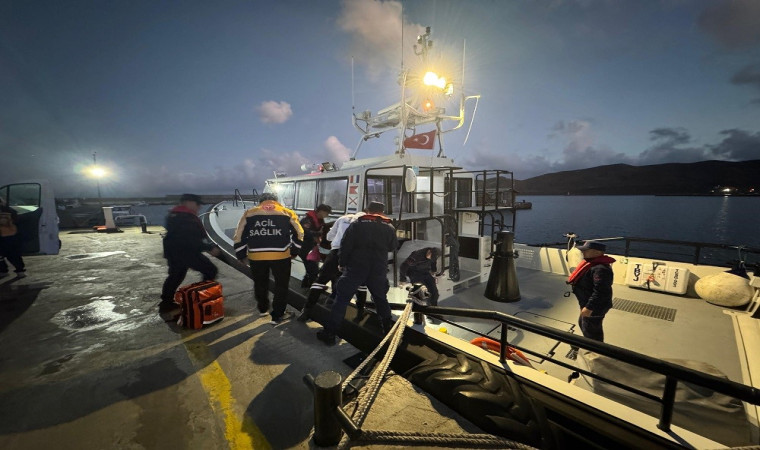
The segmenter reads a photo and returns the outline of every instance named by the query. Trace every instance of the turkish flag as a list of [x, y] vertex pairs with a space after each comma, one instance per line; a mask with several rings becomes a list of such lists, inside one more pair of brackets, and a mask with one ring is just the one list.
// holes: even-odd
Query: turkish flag
[[429, 149], [433, 149], [435, 138], [436, 130], [428, 132], [414, 135], [404, 140], [404, 148]]

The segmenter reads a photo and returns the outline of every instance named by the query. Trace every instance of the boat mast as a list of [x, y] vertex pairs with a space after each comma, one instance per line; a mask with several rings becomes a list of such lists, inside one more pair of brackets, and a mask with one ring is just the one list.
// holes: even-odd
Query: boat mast
[[[356, 148], [350, 159], [355, 160], [361, 145], [369, 139], [378, 137], [387, 131], [398, 130], [395, 153], [402, 157], [405, 153], [404, 141], [407, 137], [405, 132], [409, 130], [416, 135], [418, 125], [434, 124], [439, 146], [438, 157], [445, 157], [443, 148], [442, 135], [459, 128], [464, 124], [465, 110], [465, 102], [470, 99], [479, 99], [480, 95], [466, 97], [462, 91], [460, 95], [458, 116], [446, 115], [444, 107], [437, 107], [433, 100], [451, 97], [454, 90], [453, 83], [443, 76], [436, 74], [430, 66], [429, 52], [432, 48], [431, 27], [427, 26], [423, 34], [417, 36], [417, 42], [414, 46], [414, 54], [420, 58], [422, 62], [420, 73], [413, 73], [404, 64], [402, 48], [401, 72], [398, 80], [401, 86], [400, 102], [380, 110], [375, 114], [368, 110], [357, 113], [352, 105], [352, 113], [354, 126], [362, 135]], [[442, 130], [443, 121], [452, 121], [457, 122], [452, 129]], [[408, 87], [412, 88], [414, 94], [411, 99], [407, 98]], [[402, 28], [402, 46], [403, 48], [403, 26]], [[353, 64], [352, 66], [352, 86], [353, 84]], [[419, 101], [419, 105], [409, 103]], [[352, 102], [353, 104], [353, 86], [352, 88]]]

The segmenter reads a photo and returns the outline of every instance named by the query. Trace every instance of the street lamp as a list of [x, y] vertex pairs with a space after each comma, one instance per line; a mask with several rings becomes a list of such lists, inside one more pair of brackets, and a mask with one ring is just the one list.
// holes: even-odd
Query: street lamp
[[90, 176], [96, 179], [97, 187], [98, 198], [100, 206], [102, 207], [102, 201], [100, 185], [100, 179], [108, 174], [107, 170], [97, 165], [96, 156], [96, 152], [93, 152], [92, 157], [93, 155], [93, 165], [89, 168], [88, 172]]

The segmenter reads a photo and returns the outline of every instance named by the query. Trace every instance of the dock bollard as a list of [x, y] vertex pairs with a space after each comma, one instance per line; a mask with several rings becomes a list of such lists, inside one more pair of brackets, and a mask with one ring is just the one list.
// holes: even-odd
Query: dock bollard
[[520, 293], [516, 273], [515, 258], [518, 256], [513, 247], [514, 241], [514, 233], [510, 231], [498, 231], [497, 246], [494, 256], [484, 296], [491, 300], [502, 302], [515, 302], [520, 300]]
[[314, 422], [315, 426], [314, 439], [315, 444], [321, 447], [328, 447], [337, 445], [340, 441], [342, 434], [342, 430], [336, 414], [336, 408], [340, 406], [342, 402], [342, 394], [341, 390], [342, 376], [338, 373], [334, 371], [327, 371], [319, 374], [314, 381]]

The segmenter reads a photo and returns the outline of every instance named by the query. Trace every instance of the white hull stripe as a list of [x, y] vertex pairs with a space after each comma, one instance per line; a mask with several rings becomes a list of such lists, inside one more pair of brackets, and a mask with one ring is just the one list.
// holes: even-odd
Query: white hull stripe
[[263, 248], [249, 249], [250, 252], [273, 252], [277, 251], [279, 252], [283, 252], [289, 249], [289, 245], [285, 247], [279, 248]]

